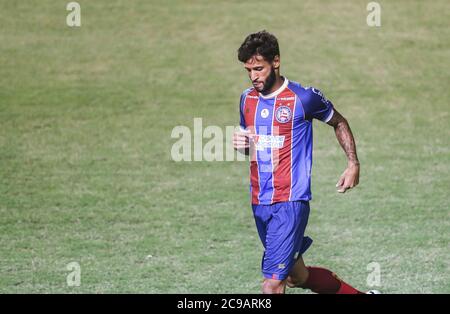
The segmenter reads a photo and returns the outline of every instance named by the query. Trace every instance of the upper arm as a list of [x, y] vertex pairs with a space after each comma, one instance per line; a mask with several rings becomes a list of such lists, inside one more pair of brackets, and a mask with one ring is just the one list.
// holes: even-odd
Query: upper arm
[[331, 118], [327, 123], [329, 125], [335, 127], [337, 127], [340, 123], [345, 122], [346, 122], [346, 119], [335, 109], [334, 108], [334, 112]]
[[328, 123], [333, 116], [334, 111], [333, 104], [325, 97], [321, 91], [312, 87], [307, 88], [302, 101], [303, 106], [305, 113], [305, 118], [308, 120], [317, 119], [322, 121]]
[[245, 98], [244, 94], [241, 94], [240, 101], [240, 126], [242, 129], [246, 129], [244, 113]]

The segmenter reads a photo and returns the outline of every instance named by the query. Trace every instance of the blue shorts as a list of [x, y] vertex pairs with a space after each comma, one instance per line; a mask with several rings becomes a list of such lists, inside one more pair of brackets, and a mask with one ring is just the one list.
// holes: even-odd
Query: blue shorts
[[254, 217], [259, 235], [265, 249], [262, 261], [262, 272], [265, 278], [283, 280], [287, 278], [291, 269], [297, 260], [309, 247], [312, 243], [312, 239], [308, 237], [304, 237], [304, 233], [308, 220], [310, 210], [308, 201], [294, 201], [292, 202], [281, 202], [269, 205], [252, 205]]

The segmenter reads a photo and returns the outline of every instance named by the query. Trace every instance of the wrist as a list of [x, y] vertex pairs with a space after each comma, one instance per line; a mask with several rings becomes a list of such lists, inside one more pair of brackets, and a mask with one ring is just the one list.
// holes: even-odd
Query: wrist
[[360, 166], [360, 162], [357, 160], [349, 160], [348, 163], [348, 167], [353, 167], [357, 166], [358, 167]]

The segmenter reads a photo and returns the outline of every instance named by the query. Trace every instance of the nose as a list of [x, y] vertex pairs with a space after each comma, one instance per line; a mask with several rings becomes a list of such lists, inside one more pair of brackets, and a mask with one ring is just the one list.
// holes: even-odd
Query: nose
[[250, 76], [251, 81], [253, 82], [259, 78], [257, 72], [253, 71], [251, 71]]

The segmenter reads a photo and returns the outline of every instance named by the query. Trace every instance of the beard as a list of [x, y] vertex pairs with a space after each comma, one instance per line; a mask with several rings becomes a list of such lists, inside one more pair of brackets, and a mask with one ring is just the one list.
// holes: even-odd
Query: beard
[[272, 88], [275, 83], [276, 79], [276, 75], [275, 70], [272, 66], [270, 74], [266, 80], [261, 91], [258, 91], [263, 94], [267, 94]]

